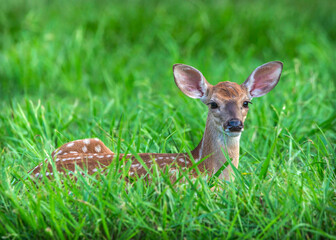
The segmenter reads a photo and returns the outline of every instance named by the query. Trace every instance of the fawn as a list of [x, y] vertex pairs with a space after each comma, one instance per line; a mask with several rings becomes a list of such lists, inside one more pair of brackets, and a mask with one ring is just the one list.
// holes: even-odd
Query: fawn
[[[195, 162], [202, 161], [197, 167], [201, 173], [206, 172], [211, 175], [218, 171], [227, 160], [225, 156], [229, 156], [233, 165], [238, 169], [239, 159], [239, 143], [241, 134], [244, 129], [244, 122], [246, 118], [252, 98], [263, 96], [274, 88], [277, 84], [280, 78], [282, 72], [283, 64], [278, 61], [274, 61], [262, 65], [256, 68], [250, 75], [245, 82], [240, 85], [236, 83], [227, 81], [221, 82], [216, 85], [209, 84], [200, 71], [190, 66], [182, 64], [174, 64], [173, 71], [175, 83], [182, 92], [189, 97], [199, 99], [208, 106], [208, 115], [205, 129], [203, 137], [197, 147], [190, 152]], [[75, 170], [75, 166], [87, 169], [88, 174], [93, 174], [99, 170], [108, 166], [115, 159], [125, 159], [131, 161], [131, 166], [127, 176], [141, 175], [145, 175], [155, 163], [160, 168], [169, 168], [169, 172], [173, 174], [176, 171], [190, 168], [193, 164], [188, 153], [161, 154], [157, 153], [140, 153], [139, 156], [144, 163], [140, 163], [136, 157], [130, 154], [126, 155], [122, 154], [117, 155], [104, 145], [100, 140], [95, 138], [72, 141], [63, 145], [52, 153], [56, 168], [58, 172], [71, 174]], [[51, 163], [47, 160], [30, 171], [33, 177], [43, 177], [41, 172], [43, 164], [47, 164], [45, 175], [52, 178], [53, 172], [53, 168]], [[233, 180], [232, 168], [229, 164], [219, 175], [219, 179]], [[192, 171], [191, 175], [197, 175], [196, 171]]]

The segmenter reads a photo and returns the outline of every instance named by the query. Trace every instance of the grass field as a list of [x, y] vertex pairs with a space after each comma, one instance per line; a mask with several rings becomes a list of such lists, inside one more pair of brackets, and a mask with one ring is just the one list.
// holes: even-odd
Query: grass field
[[[336, 102], [335, 98], [336, 26], [336, 1], [206, 1], [74, 1], [60, 1], [2, 0], [0, 5], [0, 239], [256, 239], [336, 239]], [[186, 184], [179, 183], [171, 184], [166, 173], [153, 173], [153, 183], [147, 184], [141, 180], [127, 185], [118, 173], [111, 172], [100, 180], [94, 177], [79, 177], [77, 183], [60, 178], [37, 185], [27, 178], [27, 171], [37, 165], [57, 147], [71, 140], [98, 136], [114, 152], [165, 152], [172, 153], [190, 151], [200, 140], [204, 129], [207, 112], [203, 103], [184, 96], [174, 84], [172, 70], [173, 63], [184, 63], [199, 68], [210, 83], [230, 80], [241, 84], [258, 65], [275, 60], [284, 61], [284, 71], [278, 86], [266, 96], [253, 100], [242, 138], [240, 165], [234, 182], [222, 182], [215, 178], [199, 178]]]

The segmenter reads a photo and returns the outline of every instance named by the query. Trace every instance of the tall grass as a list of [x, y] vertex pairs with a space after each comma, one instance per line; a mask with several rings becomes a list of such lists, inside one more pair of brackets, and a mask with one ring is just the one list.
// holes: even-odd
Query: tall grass
[[[238, 238], [245, 239], [315, 239], [336, 238], [335, 152], [336, 132], [335, 68], [336, 20], [334, 1], [277, 1], [271, 3], [267, 1], [127, 1], [31, 1], [0, 1], [0, 235], [4, 239], [36, 239], [40, 238], [71, 239], [87, 238], [150, 239]], [[35, 184], [27, 176], [27, 171], [39, 163], [57, 147], [71, 140], [90, 137], [98, 137], [115, 152], [186, 152], [191, 150], [201, 138], [205, 124], [206, 108], [202, 103], [185, 97], [175, 86], [172, 75], [172, 64], [179, 62], [194, 66], [201, 70], [210, 83], [229, 80], [242, 83], [255, 67], [272, 60], [284, 61], [284, 71], [278, 86], [266, 96], [253, 100], [241, 142], [241, 158], [235, 181], [230, 183], [207, 177], [171, 183], [166, 172], [154, 171], [151, 184], [141, 179], [128, 185], [117, 170], [119, 165], [115, 162], [106, 176], [77, 176], [77, 183], [61, 176]]]

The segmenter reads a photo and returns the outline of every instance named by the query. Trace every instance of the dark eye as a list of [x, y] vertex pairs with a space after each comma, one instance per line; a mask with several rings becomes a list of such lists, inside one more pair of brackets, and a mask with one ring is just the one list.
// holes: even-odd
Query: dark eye
[[218, 108], [218, 104], [215, 102], [211, 102], [210, 104], [209, 102], [211, 109], [215, 109]]
[[252, 103], [248, 101], [244, 101], [243, 103], [243, 107], [246, 108], [248, 108], [249, 103], [251, 103], [252, 105]]

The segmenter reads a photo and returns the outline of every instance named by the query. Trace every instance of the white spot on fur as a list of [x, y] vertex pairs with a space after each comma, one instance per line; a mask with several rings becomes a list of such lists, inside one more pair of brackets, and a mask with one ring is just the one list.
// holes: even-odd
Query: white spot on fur
[[94, 157], [91, 155], [86, 157], [89, 158], [90, 158], [90, 159]]
[[35, 177], [38, 177], [39, 175], [39, 173], [37, 173], [36, 172]]
[[184, 163], [186, 161], [182, 158], [180, 158], [179, 161]]
[[91, 171], [96, 172], [97, 172], [97, 168], [95, 168]]
[[75, 151], [70, 151], [70, 153], [77, 154], [79, 152]]
[[82, 149], [82, 150], [85, 154], [87, 151], [87, 147], [85, 145]]
[[101, 141], [97, 138], [94, 138], [95, 141]]
[[62, 155], [67, 155], [69, 153], [65, 153]]
[[86, 145], [90, 144], [90, 139], [84, 139], [83, 141], [85, 145], [86, 143]]
[[173, 157], [169, 157], [174, 160], [176, 158], [172, 156]]
[[131, 177], [133, 174], [134, 176], [134, 172], [130, 172]]
[[46, 172], [46, 176], [49, 176], [50, 173], [48, 172]]
[[100, 152], [101, 151], [101, 147], [102, 146], [99, 145], [95, 146], [95, 150], [96, 152]]
[[131, 167], [137, 167], [141, 164], [133, 164], [135, 165], [131, 165]]
[[77, 157], [76, 159], [81, 159], [81, 157]]
[[74, 146], [74, 142], [70, 142], [72, 143], [67, 144], [67, 147], [71, 147]]
[[163, 159], [163, 157], [159, 157], [158, 159]]
[[57, 162], [61, 159], [57, 158], [56, 161]]
[[104, 155], [99, 155], [98, 158], [104, 158]]
[[107, 155], [108, 159], [109, 158], [113, 155]]

